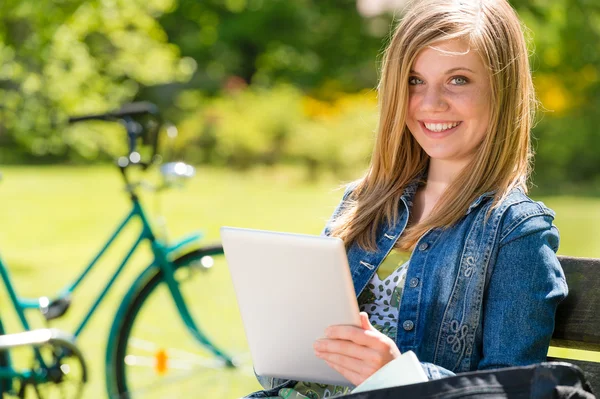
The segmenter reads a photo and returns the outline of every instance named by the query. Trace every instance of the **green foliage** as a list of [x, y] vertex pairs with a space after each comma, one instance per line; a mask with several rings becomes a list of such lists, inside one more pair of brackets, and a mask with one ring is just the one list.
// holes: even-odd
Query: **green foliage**
[[307, 120], [297, 128], [287, 144], [287, 148], [291, 156], [300, 160], [307, 166], [312, 178], [316, 178], [318, 170], [323, 167], [335, 171], [352, 171], [358, 168], [364, 168], [369, 159], [373, 144], [377, 122], [377, 104], [374, 92], [363, 92], [352, 95], [346, 94], [340, 95], [335, 101], [327, 102], [308, 97], [304, 99], [304, 110]]
[[[122, 133], [115, 127], [88, 125], [65, 128], [65, 115], [108, 110], [135, 98], [156, 102], [170, 120], [182, 125], [182, 140], [174, 153], [198, 162], [246, 167], [256, 163], [301, 162], [314, 174], [322, 168], [344, 170], [365, 165], [376, 125], [373, 105], [342, 106], [340, 100], [376, 87], [380, 56], [393, 25], [391, 14], [363, 18], [357, 11], [356, 0], [95, 0], [57, 0], [52, 2], [31, 0], [2, 0], [0, 4], [0, 162], [14, 162], [25, 159], [86, 161], [104, 159], [122, 151]], [[569, 189], [573, 186], [600, 187], [600, 162], [595, 152], [600, 143], [596, 129], [600, 121], [600, 27], [600, 2], [585, 0], [510, 0], [531, 32], [533, 77], [541, 103], [539, 123], [534, 130], [536, 153], [534, 182], [544, 190]], [[305, 111], [315, 104], [337, 116], [320, 118]]]
[[[326, 102], [304, 95], [296, 88], [286, 85], [279, 85], [269, 90], [258, 88], [247, 88], [235, 91], [223, 96], [204, 101], [204, 105], [191, 116], [180, 124], [180, 136], [174, 148], [174, 156], [190, 162], [226, 165], [241, 169], [261, 164], [268, 165], [290, 162], [305, 164], [312, 177], [322, 168], [340, 172], [366, 165], [372, 146], [372, 132], [376, 124], [376, 100], [373, 91], [351, 95], [341, 94], [335, 100]], [[188, 94], [180, 101], [194, 101]]]
[[167, 42], [166, 34], [156, 20], [158, 16], [174, 6], [172, 0], [64, 0], [55, 2], [27, 0], [9, 0], [0, 2], [0, 96], [2, 103], [0, 110], [0, 144], [10, 144], [36, 156], [51, 156], [64, 158], [70, 156], [89, 158], [110, 151], [116, 143], [106, 139], [101, 132], [78, 128], [65, 130], [65, 117], [69, 114], [105, 111], [134, 98], [140, 84], [151, 84], [188, 79], [196, 65], [180, 58], [178, 48]]
[[[183, 0], [174, 11], [161, 17], [161, 21], [173, 42], [181, 47], [183, 54], [193, 56], [201, 66], [186, 89], [218, 94], [221, 87], [226, 86], [230, 76], [237, 75], [253, 85], [268, 86], [280, 81], [291, 83], [318, 99], [332, 101], [338, 92], [352, 92], [376, 86], [377, 60], [392, 25], [390, 16], [362, 18], [356, 11], [355, 2], [350, 0], [294, 1], [275, 0], [271, 1], [251, 0], [226, 2], [214, 0], [201, 4]], [[600, 163], [594, 149], [600, 148], [600, 136], [595, 132], [600, 123], [600, 114], [595, 111], [600, 105], [600, 2], [584, 0], [558, 0], [547, 2], [536, 0], [510, 0], [529, 29], [535, 83], [541, 104], [538, 124], [533, 132], [536, 152], [534, 182], [545, 191], [555, 191], [560, 185], [564, 190], [576, 186], [599, 186]], [[293, 154], [308, 165], [327, 164], [326, 157], [317, 154], [321, 151], [335, 152], [354, 142], [350, 140], [328, 146], [324, 141], [332, 128], [328, 122], [314, 119], [314, 126], [305, 132], [305, 141], [295, 142]], [[161, 89], [147, 94], [159, 101], [169, 92]], [[183, 115], [181, 101], [177, 101], [174, 114]], [[376, 127], [363, 125], [362, 133], [367, 135]], [[300, 149], [304, 146], [311, 147], [314, 154]], [[341, 163], [331, 167], [345, 168]]]
[[269, 85], [279, 81], [292, 83], [304, 89], [316, 88], [333, 79], [338, 87], [353, 91], [372, 86], [376, 79], [376, 58], [382, 47], [382, 38], [388, 35], [391, 17], [387, 15], [369, 19], [362, 18], [356, 8], [356, 0], [207, 0], [201, 2], [182, 0], [174, 11], [161, 17], [160, 21], [171, 40], [181, 48], [182, 54], [195, 58], [200, 66], [191, 84], [214, 92], [232, 75], [240, 76], [247, 82]]
[[233, 92], [228, 95], [207, 100], [202, 108], [195, 110], [179, 127], [180, 134], [174, 148], [176, 157], [199, 163], [227, 164], [240, 168], [246, 168], [256, 163], [272, 164], [282, 159], [282, 144], [289, 138], [294, 127], [300, 121], [300, 91], [290, 86], [281, 86], [272, 90], [254, 89], [245, 89]]
[[534, 81], [541, 104], [539, 123], [533, 132], [536, 139], [535, 183], [546, 191], [567, 190], [584, 185], [595, 191], [600, 187], [600, 160], [595, 152], [600, 146], [600, 136], [597, 131], [600, 121], [600, 114], [596, 111], [600, 106], [600, 2], [576, 0], [562, 0], [545, 3], [537, 1], [515, 1], [521, 16], [533, 33], [535, 44], [535, 53], [533, 57]]

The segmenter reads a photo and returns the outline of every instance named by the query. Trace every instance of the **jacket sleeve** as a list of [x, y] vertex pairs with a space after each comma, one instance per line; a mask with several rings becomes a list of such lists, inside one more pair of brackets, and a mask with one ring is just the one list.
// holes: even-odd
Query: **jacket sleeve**
[[447, 369], [428, 362], [421, 362], [421, 366], [426, 375], [429, 380], [434, 380], [443, 378], [448, 377], [455, 376], [455, 373]]
[[568, 291], [563, 271], [555, 253], [558, 249], [559, 235], [557, 228], [552, 224], [553, 216], [549, 212], [539, 213], [517, 223], [513, 221], [502, 230], [496, 261], [491, 272], [487, 289], [484, 295], [483, 310], [483, 338], [482, 357], [477, 369], [490, 369], [504, 367], [526, 365], [545, 361], [554, 326], [556, 307], [566, 296]]

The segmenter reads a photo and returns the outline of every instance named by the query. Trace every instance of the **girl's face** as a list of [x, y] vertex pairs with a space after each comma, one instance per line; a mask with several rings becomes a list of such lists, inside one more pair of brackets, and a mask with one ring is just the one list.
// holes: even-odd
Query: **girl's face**
[[484, 138], [490, 122], [490, 75], [477, 52], [470, 50], [468, 44], [461, 40], [447, 40], [422, 50], [415, 59], [409, 80], [409, 103], [407, 119], [407, 126], [418, 143], [431, 158], [432, 162], [441, 161], [448, 166], [464, 167], [474, 155]]

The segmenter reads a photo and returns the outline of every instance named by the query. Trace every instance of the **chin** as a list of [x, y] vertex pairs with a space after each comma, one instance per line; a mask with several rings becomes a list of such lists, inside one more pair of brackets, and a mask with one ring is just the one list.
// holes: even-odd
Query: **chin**
[[456, 157], [456, 154], [447, 152], [448, 151], [441, 151], [433, 149], [433, 150], [429, 149], [425, 149], [425, 151], [430, 158], [432, 159], [445, 161], [449, 161]]
[[425, 151], [429, 156], [431, 160], [441, 161], [446, 162], [457, 162], [461, 163], [464, 162], [464, 158], [462, 157], [458, 154], [454, 153], [450, 153], [446, 151], [429, 151], [425, 150]]

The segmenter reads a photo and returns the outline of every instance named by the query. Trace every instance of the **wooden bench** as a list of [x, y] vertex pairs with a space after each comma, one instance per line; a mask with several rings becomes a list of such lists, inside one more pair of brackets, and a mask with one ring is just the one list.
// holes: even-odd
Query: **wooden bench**
[[[558, 256], [564, 270], [569, 288], [568, 298], [560, 304], [557, 311], [555, 329], [552, 340], [551, 345], [555, 347], [596, 352], [598, 361], [600, 361], [600, 259], [580, 258]], [[600, 362], [583, 361], [571, 358], [548, 358], [554, 361], [565, 361], [580, 366], [596, 393], [600, 392]]]

